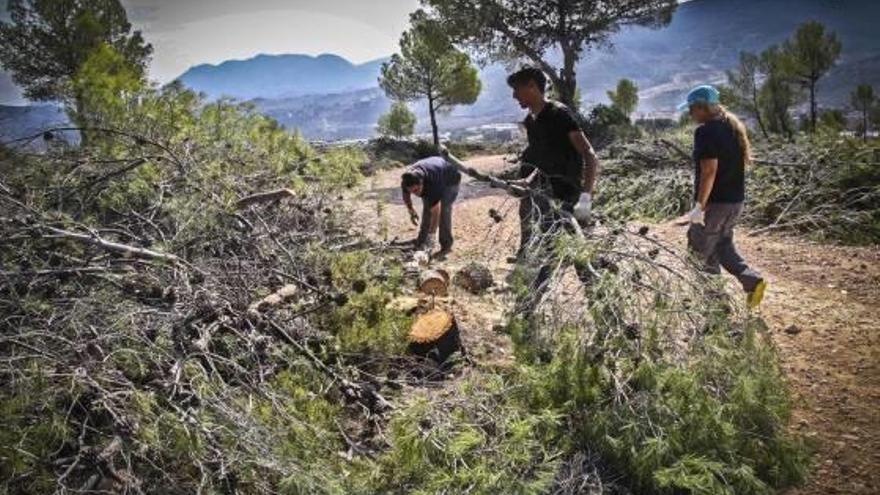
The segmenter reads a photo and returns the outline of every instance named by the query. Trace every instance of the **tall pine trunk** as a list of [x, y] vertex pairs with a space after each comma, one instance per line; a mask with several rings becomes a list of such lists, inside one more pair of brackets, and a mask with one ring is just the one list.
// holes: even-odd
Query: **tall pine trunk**
[[752, 98], [752, 104], [754, 108], [756, 120], [764, 138], [768, 140], [769, 135], [762, 117], [761, 113], [761, 109], [760, 105], [758, 101], [758, 97], [755, 85], [753, 85]]
[[69, 105], [67, 111], [68, 117], [75, 127], [79, 128], [79, 135], [80, 139], [79, 146], [82, 148], [88, 147], [91, 141], [89, 128], [91, 123], [90, 119], [88, 118], [86, 106], [83, 99], [79, 94], [74, 97], [73, 108], [71, 109]]
[[428, 98], [429, 112], [432, 130], [433, 142], [435, 149], [439, 150], [440, 145], [438, 128], [436, 120], [436, 111], [433, 96], [429, 95]]
[[575, 53], [571, 48], [563, 47], [563, 52], [564, 56], [563, 67], [560, 76], [559, 87], [557, 92], [561, 102], [578, 115], [580, 115], [579, 102], [576, 101], [576, 93], [577, 85], [575, 68], [577, 57]]
[[816, 85], [816, 80], [811, 80], [809, 85], [810, 91], [810, 113], [811, 131], [815, 133], [817, 121], [817, 116], [816, 93], [815, 89]]

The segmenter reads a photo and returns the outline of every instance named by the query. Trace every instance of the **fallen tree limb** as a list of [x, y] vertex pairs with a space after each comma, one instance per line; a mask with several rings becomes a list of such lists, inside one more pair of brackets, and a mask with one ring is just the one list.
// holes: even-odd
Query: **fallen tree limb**
[[181, 266], [202, 274], [200, 270], [189, 263], [185, 260], [175, 255], [123, 244], [107, 240], [93, 233], [89, 234], [76, 233], [61, 229], [47, 226], [45, 229], [54, 234], [61, 237], [93, 245], [108, 251], [113, 252], [132, 257], [162, 261]]
[[286, 188], [257, 193], [239, 199], [236, 203], [236, 209], [243, 209], [254, 204], [275, 201], [290, 197], [295, 197], [295, 193], [293, 190]]
[[298, 295], [299, 291], [298, 286], [291, 284], [289, 284], [282, 287], [275, 292], [251, 304], [248, 308], [248, 314], [253, 315], [257, 315], [260, 313], [279, 306], [289, 301]]
[[469, 166], [453, 155], [445, 148], [441, 148], [440, 152], [445, 159], [455, 166], [461, 172], [481, 182], [489, 183], [491, 187], [501, 189], [518, 198], [529, 197], [540, 199], [547, 202], [555, 212], [564, 220], [571, 225], [577, 236], [582, 239], [586, 237], [579, 223], [572, 214], [558, 206], [558, 201], [534, 189], [517, 186], [491, 175], [482, 173]]

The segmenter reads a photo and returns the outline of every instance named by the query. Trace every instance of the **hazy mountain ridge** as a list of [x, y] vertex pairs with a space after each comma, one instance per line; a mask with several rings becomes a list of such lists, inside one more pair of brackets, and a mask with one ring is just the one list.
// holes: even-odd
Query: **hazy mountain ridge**
[[322, 94], [347, 91], [354, 91], [376, 87], [379, 70], [385, 58], [360, 64], [354, 64], [337, 55], [325, 54], [314, 57], [307, 55], [291, 54], [287, 55], [259, 55], [250, 59], [227, 61], [216, 65], [204, 64], [193, 67], [180, 76], [179, 80], [189, 87], [214, 97], [227, 96], [240, 99], [265, 98], [283, 98], [318, 93]]
[[[701, 82], [723, 83], [725, 70], [735, 65], [741, 51], [758, 52], [791, 36], [798, 25], [808, 20], [819, 20], [842, 39], [844, 49], [838, 64], [820, 83], [820, 107], [848, 107], [850, 92], [857, 83], [880, 85], [880, 42], [875, 34], [880, 15], [880, 3], [869, 0], [803, 0], [795, 2], [788, 0], [695, 0], [680, 6], [669, 26], [659, 30], [636, 27], [625, 28], [613, 36], [613, 48], [587, 51], [578, 67], [579, 83], [585, 109], [608, 100], [605, 94], [622, 77], [632, 78], [641, 87], [638, 114], [671, 114], [687, 88]], [[308, 114], [292, 106], [304, 105], [303, 99], [263, 99], [256, 101], [258, 106], [290, 128], [299, 128], [305, 135], [323, 139], [362, 137], [371, 136], [376, 119], [390, 104], [377, 88], [367, 106], [360, 101], [362, 92], [308, 98]], [[510, 98], [504, 79], [506, 71], [500, 64], [482, 68], [480, 75], [484, 86], [482, 94], [474, 105], [458, 108], [440, 117], [440, 125], [446, 130], [485, 123], [520, 120], [523, 113]], [[421, 130], [427, 130], [427, 113], [421, 104], [414, 104]], [[352, 112], [341, 111], [340, 107], [346, 99], [352, 100]]]
[[[701, 82], [723, 83], [725, 70], [735, 65], [740, 51], [758, 52], [791, 36], [798, 25], [808, 20], [818, 20], [838, 34], [844, 46], [838, 65], [819, 83], [819, 107], [847, 108], [850, 93], [856, 84], [869, 83], [880, 89], [880, 38], [875, 34], [880, 21], [880, 2], [871, 0], [696, 0], [680, 5], [670, 25], [658, 31], [640, 27], [626, 27], [612, 37], [613, 48], [587, 51], [577, 70], [584, 109], [608, 100], [605, 94], [622, 76], [634, 79], [641, 89], [638, 114], [670, 115], [688, 87]], [[355, 65], [339, 56], [327, 54], [315, 57], [306, 55], [261, 55], [245, 60], [230, 60], [217, 65], [205, 64], [188, 69], [179, 80], [214, 99], [223, 95], [252, 101], [257, 107], [290, 129], [296, 129], [312, 139], [343, 139], [373, 136], [375, 121], [391, 105], [377, 85], [382, 59]], [[442, 131], [489, 123], [519, 121], [524, 113], [513, 101], [505, 83], [506, 69], [498, 64], [480, 69], [483, 91], [475, 104], [456, 108], [438, 117]], [[427, 111], [422, 103], [410, 105], [419, 116], [419, 132], [427, 131]]]
[[47, 104], [40, 105], [18, 106], [0, 105], [0, 144], [36, 134], [50, 127], [62, 127], [68, 125], [70, 121], [61, 106]]

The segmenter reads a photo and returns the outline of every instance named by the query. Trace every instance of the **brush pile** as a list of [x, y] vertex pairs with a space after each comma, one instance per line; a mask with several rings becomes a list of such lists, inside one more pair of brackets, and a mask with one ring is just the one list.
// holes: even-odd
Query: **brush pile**
[[[643, 230], [609, 219], [587, 236], [553, 235], [504, 284], [513, 296], [526, 290], [530, 269], [551, 262], [554, 284], [532, 320], [512, 319], [506, 330], [514, 341], [515, 360], [507, 366], [445, 361], [443, 366], [410, 354], [410, 333], [422, 313], [397, 306], [420, 282], [405, 270], [407, 254], [395, 245], [366, 241], [348, 225], [343, 196], [358, 180], [366, 158], [361, 151], [340, 146], [319, 151], [248, 108], [221, 102], [204, 105], [191, 93], [172, 87], [143, 94], [123, 113], [81, 132], [82, 147], [50, 139], [47, 152], [36, 155], [11, 142], [0, 156], [0, 489], [13, 493], [458, 493], [762, 493], [797, 482], [807, 465], [800, 442], [786, 432], [789, 399], [771, 347], [763, 340], [761, 322], [749, 318], [692, 264]], [[488, 297], [491, 271], [471, 266], [468, 299]], [[572, 264], [593, 274], [592, 284], [582, 288], [567, 269]], [[454, 317], [432, 322], [460, 346]], [[34, 140], [72, 130], [51, 130]], [[687, 166], [673, 168], [686, 181]]]
[[[754, 142], [754, 163], [747, 171], [747, 202], [744, 220], [750, 224], [755, 232], [774, 231], [806, 235], [810, 238], [852, 244], [875, 244], [880, 242], [880, 145], [876, 141], [864, 142], [860, 140], [819, 134], [807, 141], [791, 142], [778, 140]], [[693, 184], [693, 163], [685, 150], [690, 149], [689, 139], [678, 132], [666, 138], [640, 141], [617, 146], [609, 151], [609, 159], [604, 162], [602, 188], [597, 198], [601, 213], [618, 220], [641, 219], [660, 221], [684, 214], [692, 206]]]

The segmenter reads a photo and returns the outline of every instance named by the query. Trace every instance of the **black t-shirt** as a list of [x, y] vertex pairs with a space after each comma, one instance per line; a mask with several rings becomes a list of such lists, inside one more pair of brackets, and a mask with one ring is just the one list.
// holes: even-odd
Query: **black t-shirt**
[[707, 159], [717, 159], [719, 164], [713, 187], [709, 199], [709, 203], [736, 203], [743, 202], [745, 194], [743, 152], [741, 148], [734, 129], [728, 121], [717, 119], [703, 124], [695, 130], [693, 158], [695, 162], [695, 175], [694, 190], [695, 200], [697, 195], [701, 176], [700, 160]]
[[423, 187], [421, 199], [425, 203], [432, 206], [441, 200], [444, 189], [450, 186], [454, 186], [459, 184], [461, 180], [461, 174], [455, 166], [449, 163], [442, 157], [437, 156], [423, 159], [416, 162], [409, 167], [408, 171], [413, 172], [423, 178]]
[[570, 141], [569, 133], [582, 130], [571, 111], [561, 103], [549, 101], [537, 116], [528, 115], [524, 122], [528, 138], [528, 146], [522, 156], [524, 161], [538, 167], [549, 179], [554, 196], [565, 201], [576, 201], [583, 188], [583, 158]]

